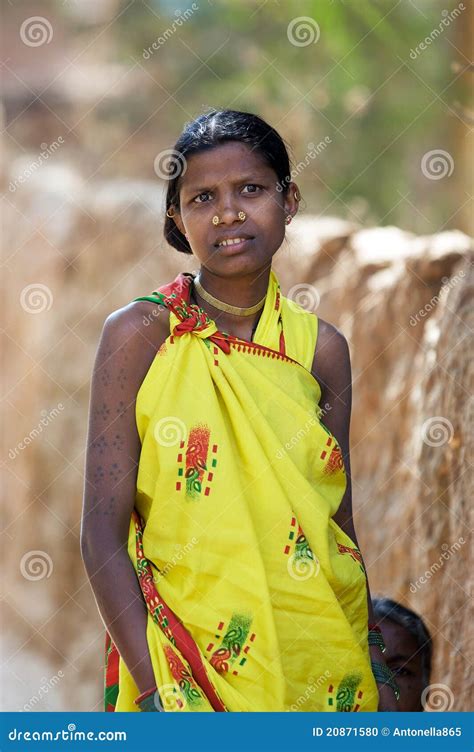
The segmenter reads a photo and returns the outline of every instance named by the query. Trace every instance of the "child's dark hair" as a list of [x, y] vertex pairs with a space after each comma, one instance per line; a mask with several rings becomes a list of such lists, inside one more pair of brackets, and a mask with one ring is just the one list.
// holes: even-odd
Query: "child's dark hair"
[[389, 619], [407, 630], [415, 639], [418, 645], [421, 655], [422, 679], [424, 687], [429, 686], [432, 664], [432, 639], [428, 630], [423, 620], [417, 613], [395, 601], [387, 597], [371, 597], [374, 615], [378, 622]]
[[[174, 152], [170, 168], [166, 199], [166, 212], [172, 205], [180, 207], [179, 197], [181, 169], [177, 169], [192, 155], [214, 147], [228, 141], [236, 141], [247, 144], [254, 150], [260, 154], [277, 175], [279, 190], [285, 195], [291, 180], [290, 171], [290, 163], [287, 146], [276, 130], [255, 114], [232, 110], [218, 110], [212, 109], [186, 124], [174, 147]], [[165, 215], [164, 236], [168, 243], [181, 253], [193, 254], [186, 237], [180, 232], [173, 219]]]

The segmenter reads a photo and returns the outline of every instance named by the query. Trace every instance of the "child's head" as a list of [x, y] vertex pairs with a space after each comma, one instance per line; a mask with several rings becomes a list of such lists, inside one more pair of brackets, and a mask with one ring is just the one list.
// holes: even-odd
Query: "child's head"
[[376, 620], [381, 629], [386, 646], [385, 659], [387, 664], [395, 673], [400, 692], [399, 711], [422, 711], [428, 701], [428, 693], [422, 698], [424, 691], [429, 686], [430, 680], [432, 657], [432, 640], [428, 630], [421, 617], [413, 611], [393, 600], [386, 597], [372, 597], [372, 604]]
[[[251, 271], [266, 265], [283, 242], [288, 216], [294, 216], [298, 207], [297, 186], [291, 182], [289, 157], [286, 145], [276, 130], [255, 114], [231, 110], [212, 110], [187, 123], [174, 148], [175, 157], [171, 166], [166, 199], [165, 238], [177, 251], [189, 254], [193, 253], [210, 270], [218, 273], [230, 268]], [[249, 239], [244, 251], [228, 255], [217, 243], [226, 236], [240, 237], [241, 233]]]

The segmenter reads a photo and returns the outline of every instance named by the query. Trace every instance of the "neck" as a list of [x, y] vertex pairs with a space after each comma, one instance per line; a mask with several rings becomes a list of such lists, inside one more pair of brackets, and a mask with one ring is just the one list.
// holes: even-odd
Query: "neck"
[[[271, 266], [270, 266], [251, 274], [236, 278], [228, 278], [220, 277], [201, 267], [199, 271], [199, 279], [204, 289], [219, 300], [228, 304], [240, 307], [250, 307], [258, 303], [266, 294], [268, 287]], [[250, 335], [257, 323], [263, 311], [263, 307], [256, 313], [249, 316], [243, 316], [221, 311], [201, 297], [193, 285], [191, 292], [191, 296], [196, 302], [216, 323], [219, 329], [238, 336], [250, 339]]]

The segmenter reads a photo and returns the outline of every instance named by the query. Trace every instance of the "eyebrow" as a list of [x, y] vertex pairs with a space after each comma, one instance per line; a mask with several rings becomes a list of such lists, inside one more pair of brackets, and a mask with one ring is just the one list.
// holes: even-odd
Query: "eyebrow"
[[404, 661], [408, 663], [416, 656], [414, 655], [409, 656], [407, 655], [398, 654], [393, 656], [388, 659], [390, 662], [395, 661]]
[[[232, 182], [235, 184], [246, 182], [250, 182], [257, 179], [262, 181], [269, 178], [265, 177], [260, 173], [256, 172], [251, 174], [241, 176]], [[206, 191], [211, 189], [210, 185], [204, 185], [198, 186], [188, 185], [184, 184], [182, 188], [183, 192], [190, 193], [197, 193]]]

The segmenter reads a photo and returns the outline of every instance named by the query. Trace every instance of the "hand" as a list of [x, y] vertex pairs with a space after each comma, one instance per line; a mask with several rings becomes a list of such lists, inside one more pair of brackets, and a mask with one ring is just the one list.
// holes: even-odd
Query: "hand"
[[164, 710], [158, 690], [155, 690], [154, 694], [149, 694], [138, 703], [138, 706], [141, 712], [164, 712]]
[[387, 684], [377, 683], [379, 694], [379, 699], [378, 712], [394, 712], [399, 711], [399, 704], [395, 696], [393, 689]]

